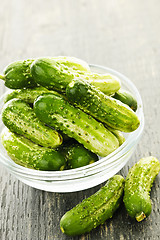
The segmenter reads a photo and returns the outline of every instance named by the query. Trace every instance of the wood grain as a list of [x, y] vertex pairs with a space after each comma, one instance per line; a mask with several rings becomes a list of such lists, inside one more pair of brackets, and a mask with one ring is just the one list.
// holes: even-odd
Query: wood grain
[[[144, 156], [153, 155], [160, 159], [160, 130], [159, 126], [160, 118], [160, 41], [160, 1], [156, 0], [114, 0], [110, 1], [100, 0], [80, 0], [76, 1], [72, 0], [50, 0], [46, 1], [38, 0], [11, 0], [2, 0], [0, 11], [0, 72], [8, 64], [13, 61], [20, 59], [42, 56], [69, 55], [81, 58], [88, 62], [103, 65], [117, 70], [130, 78], [140, 91], [144, 103], [145, 125], [145, 129], [140, 142], [133, 156], [120, 173], [125, 177], [129, 168], [139, 159]], [[63, 194], [46, 192], [34, 189], [25, 185], [9, 174], [1, 164], [0, 173], [0, 187], [1, 191], [0, 198], [1, 209], [0, 212], [0, 235], [2, 240], [53, 240], [62, 240], [75, 239], [86, 240], [111, 239], [130, 240], [134, 239], [156, 240], [160, 238], [160, 178], [158, 175], [152, 189], [151, 196], [153, 204], [153, 209], [151, 214], [143, 223], [138, 223], [128, 217], [123, 206], [116, 213], [113, 218], [109, 220], [102, 226], [83, 236], [73, 238], [63, 235], [59, 228], [59, 222], [62, 215], [68, 210], [85, 198], [89, 196], [98, 190], [100, 186], [80, 192]], [[3, 82], [0, 82], [0, 96], [6, 91]]]

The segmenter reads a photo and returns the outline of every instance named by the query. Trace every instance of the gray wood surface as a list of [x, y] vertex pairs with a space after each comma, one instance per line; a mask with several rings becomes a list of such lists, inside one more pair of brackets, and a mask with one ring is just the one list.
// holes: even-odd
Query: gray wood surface
[[[8, 64], [13, 61], [20, 59], [42, 56], [67, 55], [71, 55], [85, 60], [89, 63], [93, 63], [106, 66], [117, 70], [130, 78], [140, 91], [144, 103], [145, 125], [145, 129], [140, 142], [133, 156], [124, 168], [119, 172], [125, 177], [129, 168], [139, 159], [144, 156], [153, 155], [160, 159], [160, 107], [160, 0], [113, 0], [109, 1], [103, 0], [58, 0], [49, 0], [45, 1], [39, 0], [1, 0], [0, 15], [0, 72]], [[83, 236], [73, 238], [63, 235], [59, 228], [59, 222], [62, 215], [68, 210], [85, 198], [89, 196], [98, 190], [100, 186], [83, 191], [72, 193], [63, 194], [46, 192], [34, 189], [20, 182], [12, 176], [1, 165], [0, 170], [0, 239], [5, 240], [59, 240], [78, 239], [82, 240], [117, 239], [123, 240], [134, 239], [148, 239], [155, 240], [160, 238], [160, 176], [157, 177], [152, 189], [151, 194], [153, 209], [151, 215], [140, 224], [129, 218], [123, 206], [116, 213], [113, 218], [109, 220], [102, 226]], [[0, 83], [0, 95], [6, 91], [2, 81]]]

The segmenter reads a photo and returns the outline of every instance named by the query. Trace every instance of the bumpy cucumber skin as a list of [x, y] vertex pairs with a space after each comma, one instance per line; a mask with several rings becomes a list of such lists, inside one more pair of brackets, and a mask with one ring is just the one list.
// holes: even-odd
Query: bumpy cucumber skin
[[56, 57], [51, 58], [57, 61], [57, 62], [66, 66], [70, 68], [75, 71], [90, 72], [90, 68], [88, 64], [84, 61], [75, 57], [65, 56], [60, 56]]
[[55, 150], [42, 147], [21, 136], [11, 132], [6, 128], [2, 131], [1, 137], [2, 143], [8, 154], [12, 159], [14, 162], [25, 167], [34, 169], [39, 170], [51, 171], [52, 170], [63, 170], [65, 166], [66, 162], [62, 154], [59, 152]]
[[11, 89], [15, 89], [30, 88], [37, 86], [36, 82], [33, 79], [30, 70], [30, 66], [33, 61], [32, 59], [28, 59], [30, 60], [26, 60], [18, 61], [14, 62], [8, 65], [4, 71], [4, 76], [5, 76], [4, 80], [5, 82], [5, 86]]
[[87, 149], [82, 145], [76, 142], [72, 143], [74, 142], [70, 141], [71, 143], [68, 142], [68, 143], [63, 146], [59, 149], [65, 157], [65, 158], [67, 162], [67, 169], [72, 169], [88, 165], [89, 164], [93, 163], [98, 160], [98, 156]]
[[[10, 64], [6, 67], [4, 71], [4, 75], [3, 80], [5, 81], [5, 85], [9, 88], [14, 89], [19, 89], [36, 87], [37, 85], [35, 81], [34, 81], [30, 71], [30, 66], [33, 61], [36, 61], [33, 59], [30, 59], [26, 60], [22, 60], [14, 62]], [[70, 69], [75, 71], [90, 72], [90, 69], [88, 64], [84, 61], [77, 58], [64, 56], [60, 56], [51, 58], [52, 60], [57, 62], [57, 63], [67, 67]]]
[[137, 221], [142, 221], [142, 220], [150, 215], [152, 208], [150, 197], [149, 193], [150, 193], [152, 185], [156, 177], [160, 170], [160, 162], [154, 157], [150, 156], [150, 157], [140, 159], [134, 166], [130, 169], [126, 179], [124, 191], [124, 196], [123, 200], [127, 211], [129, 215], [133, 218], [136, 218]]
[[115, 92], [115, 93], [112, 97], [118, 100], [119, 100], [125, 104], [126, 104], [134, 111], [138, 110], [137, 109], [137, 101], [133, 95], [129, 92], [125, 90], [121, 89], [117, 92]]
[[84, 71], [78, 70], [82, 68], [80, 66], [76, 67], [76, 63], [72, 63], [73, 61], [69, 62], [61, 60], [59, 61], [58, 62], [56, 58], [39, 58], [32, 63], [31, 68], [31, 72], [34, 79], [38, 84], [45, 87], [49, 89], [54, 89], [60, 92], [65, 92], [65, 90], [67, 86], [73, 79], [77, 79], [81, 78], [84, 79], [94, 85], [106, 94], [110, 95], [114, 93], [119, 90], [121, 85], [119, 80], [115, 77], [108, 74], [102, 74], [94, 73], [87, 71], [82, 70]]
[[52, 90], [53, 89], [57, 90], [61, 92], [65, 92], [66, 86], [67, 86], [69, 82], [71, 82], [74, 77], [74, 76], [67, 66], [64, 65], [59, 63], [55, 60], [52, 58], [39, 58], [32, 63], [31, 68], [31, 73], [35, 81], [36, 82], [40, 85]]
[[56, 131], [44, 125], [36, 116], [36, 115], [33, 110], [28, 104], [23, 101], [19, 99], [12, 99], [5, 104], [2, 110], [2, 120], [4, 124], [9, 130], [18, 134], [23, 135], [27, 138], [40, 145], [46, 147], [55, 148], [60, 145], [62, 144], [62, 138], [60, 134]]
[[112, 95], [120, 89], [121, 85], [120, 80], [116, 77], [110, 74], [106, 74], [90, 73], [85, 72], [83, 73], [79, 72], [79, 76], [78, 77], [79, 79], [83, 79], [87, 81], [105, 94], [108, 95]]
[[84, 145], [84, 147], [97, 154], [104, 157], [105, 156], [112, 152], [119, 147], [119, 143], [116, 137], [100, 123], [90, 116], [85, 113], [79, 109], [74, 107], [61, 97], [57, 96], [53, 94], [46, 93], [38, 97], [34, 104], [34, 110], [37, 116], [41, 121], [58, 130], [60, 130], [66, 134], [70, 137], [76, 139], [80, 143]]
[[82, 202], [75, 207], [69, 211], [65, 213], [65, 215], [61, 218], [60, 223], [60, 227], [63, 233], [64, 233], [71, 236], [83, 234], [87, 232], [89, 232], [94, 228], [95, 228], [99, 225], [104, 223], [107, 219], [111, 218], [113, 214], [117, 209], [119, 206], [121, 202], [123, 193], [124, 185], [124, 179], [123, 177], [119, 175], [115, 175], [114, 177], [110, 178], [104, 186], [97, 192], [88, 198], [83, 200]]
[[22, 100], [27, 103], [32, 104], [33, 104], [36, 99], [38, 96], [43, 94], [44, 93], [51, 92], [55, 94], [59, 95], [59, 93], [54, 91], [49, 91], [49, 90], [45, 88], [40, 86], [40, 87], [24, 89], [15, 90], [7, 94], [4, 99], [4, 103], [5, 103], [12, 99], [17, 98]]
[[109, 96], [107, 96], [92, 85], [85, 81], [79, 80], [74, 80], [67, 86], [66, 91], [66, 96], [70, 102], [71, 102], [76, 105], [80, 108], [100, 121], [104, 123], [110, 127], [124, 132], [131, 132], [137, 129], [140, 123], [140, 122], [136, 114], [125, 104], [124, 104], [117, 100]]
[[7, 94], [4, 99], [4, 103], [5, 103], [12, 99], [17, 98], [22, 100], [30, 104], [34, 104], [33, 103], [38, 96], [45, 92], [48, 92], [49, 90], [43, 87], [38, 87], [34, 88], [22, 89], [17, 89]]

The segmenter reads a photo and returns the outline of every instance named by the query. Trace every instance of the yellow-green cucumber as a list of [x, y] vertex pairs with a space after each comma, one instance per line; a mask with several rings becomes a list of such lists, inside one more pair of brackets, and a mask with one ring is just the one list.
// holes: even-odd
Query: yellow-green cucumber
[[137, 116], [133, 110], [129, 108], [126, 104], [124, 104], [118, 100], [106, 95], [102, 92], [89, 83], [85, 81], [79, 80], [74, 80], [70, 83], [69, 83], [66, 89], [66, 96], [71, 103], [74, 104], [80, 108], [87, 113], [91, 115], [98, 120], [112, 128], [115, 129], [125, 132], [131, 132], [137, 129], [140, 123], [140, 122]]
[[75, 57], [69, 56], [55, 56], [57, 57], [53, 57], [51, 58], [60, 64], [64, 64], [62, 65], [66, 66], [71, 69], [75, 71], [87, 72], [91, 72], [90, 69], [89, 65], [85, 61]]
[[67, 86], [73, 79], [77, 79], [81, 78], [84, 79], [97, 87], [102, 91], [107, 94], [112, 94], [120, 89], [121, 85], [120, 80], [117, 78], [108, 74], [102, 74], [94, 73], [87, 71], [80, 71], [80, 70], [69, 67], [71, 64], [67, 66], [67, 64], [65, 64], [65, 65], [53, 58], [39, 58], [32, 63], [31, 68], [31, 72], [34, 79], [38, 84], [52, 90], [56, 90], [64, 93]]
[[107, 126], [105, 127], [115, 135], [119, 142], [119, 146], [120, 146], [125, 142], [125, 138], [122, 132], [111, 128], [112, 127]]
[[104, 157], [105, 156], [112, 152], [119, 147], [119, 143], [116, 137], [108, 130], [103, 126], [103, 124], [97, 121], [91, 116], [85, 113], [81, 110], [71, 105], [68, 101], [61, 97], [50, 93], [46, 93], [38, 97], [34, 104], [34, 110], [38, 118], [43, 122], [54, 128], [63, 132], [70, 137], [76, 139], [80, 143], [84, 145], [84, 147], [97, 154]]
[[4, 106], [2, 110], [2, 120], [4, 124], [9, 130], [18, 134], [23, 135], [27, 138], [40, 145], [46, 147], [55, 148], [60, 145], [62, 144], [62, 138], [60, 134], [55, 130], [47, 126], [39, 120], [33, 110], [28, 104], [21, 100], [16, 98], [7, 102]]
[[97, 192], [88, 198], [83, 200], [82, 202], [69, 211], [64, 214], [60, 221], [60, 227], [62, 232], [70, 236], [80, 235], [89, 232], [93, 229], [102, 224], [108, 219], [112, 217], [115, 211], [116, 211], [120, 204], [122, 199], [124, 186], [124, 179], [123, 177], [119, 175], [115, 175], [114, 177], [110, 178], [104, 186]]
[[157, 158], [156, 158], [152, 156], [144, 158], [141, 159], [130, 169], [125, 182], [124, 195], [123, 202], [124, 200], [125, 207], [128, 213], [131, 217], [136, 219], [139, 223], [141, 221], [150, 215], [152, 208], [152, 206], [150, 198], [150, 193], [152, 185], [156, 177], [160, 170], [160, 163]]
[[78, 79], [83, 79], [88, 82], [101, 91], [105, 94], [108, 95], [112, 95], [120, 89], [121, 85], [120, 79], [119, 79], [115, 76], [111, 74], [105, 73], [106, 74], [101, 74], [90, 72], [92, 73], [84, 72], [86, 73], [79, 72], [77, 76]]
[[53, 149], [42, 147], [36, 144], [22, 136], [19, 135], [11, 132], [5, 127], [2, 132], [1, 137], [2, 143], [8, 154], [13, 161], [18, 164], [25, 167], [38, 170], [50, 171], [57, 170], [63, 170], [66, 164], [65, 158], [63, 156], [60, 152]]

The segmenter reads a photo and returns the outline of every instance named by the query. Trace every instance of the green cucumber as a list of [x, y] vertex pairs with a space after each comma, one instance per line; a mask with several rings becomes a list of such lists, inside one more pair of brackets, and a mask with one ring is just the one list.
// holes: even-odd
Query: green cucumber
[[54, 170], [63, 170], [65, 166], [66, 162], [62, 154], [59, 152], [55, 150], [43, 147], [40, 146], [32, 142], [24, 137], [11, 132], [6, 128], [5, 127], [1, 135], [1, 137], [2, 143], [8, 154], [14, 162], [22, 166], [38, 170], [45, 170], [49, 171]]
[[5, 104], [2, 110], [2, 120], [4, 124], [9, 130], [18, 134], [23, 135], [27, 138], [40, 145], [45, 147], [49, 147], [54, 148], [62, 144], [62, 138], [60, 134], [56, 131], [50, 128], [41, 122], [40, 121], [36, 116], [36, 115], [33, 110], [28, 104], [23, 101], [19, 99], [13, 99], [11, 100]]
[[84, 145], [84, 147], [97, 154], [101, 156], [106, 156], [113, 151], [119, 147], [119, 143], [116, 137], [99, 122], [84, 112], [68, 103], [63, 97], [57, 96], [53, 94], [46, 93], [38, 97], [34, 104], [34, 110], [37, 116], [41, 121], [58, 130], [60, 130], [66, 134], [70, 137], [76, 139], [80, 143]]
[[105, 92], [107, 94], [113, 94], [114, 92], [119, 90], [120, 86], [120, 81], [116, 78], [107, 74], [100, 74], [89, 72], [81, 71], [67, 66], [57, 61], [53, 58], [39, 58], [32, 63], [31, 68], [31, 72], [34, 79], [38, 84], [52, 90], [56, 90], [61, 92], [65, 92], [65, 90], [68, 84], [74, 79], [82, 78], [88, 81], [92, 84], [99, 88], [100, 90]]
[[67, 169], [72, 169], [88, 165], [89, 164], [93, 163], [98, 160], [98, 156], [87, 149], [82, 145], [77, 142], [74, 142], [74, 144], [71, 140], [70, 142], [66, 144], [61, 147], [60, 146], [60, 150], [63, 154], [67, 162]]
[[33, 104], [35, 100], [38, 96], [43, 94], [44, 93], [51, 92], [55, 94], [59, 95], [59, 93], [54, 91], [49, 91], [49, 90], [45, 88], [40, 86], [40, 87], [24, 89], [20, 89], [14, 90], [6, 95], [5, 95], [4, 99], [4, 103], [5, 103], [14, 98], [17, 98], [22, 100], [30, 104]]
[[112, 97], [116, 99], [121, 101], [122, 103], [126, 104], [134, 111], [138, 110], [137, 109], [137, 101], [135, 97], [128, 91], [126, 90], [121, 89], [117, 92], [115, 92], [115, 93]]
[[74, 80], [67, 86], [66, 91], [66, 96], [70, 102], [74, 104], [80, 108], [87, 113], [91, 115], [97, 119], [98, 120], [112, 128], [115, 129], [125, 132], [131, 132], [137, 129], [140, 123], [140, 122], [136, 114], [127, 105], [122, 103], [118, 100], [114, 99], [111, 97], [106, 95], [102, 92], [97, 89], [92, 85], [85, 81], [79, 80]]
[[65, 92], [66, 87], [70, 81], [71, 82], [73, 78], [74, 80], [74, 75], [72, 72], [72, 70], [62, 64], [57, 62], [56, 59], [50, 58], [39, 58], [32, 63], [31, 68], [31, 72], [34, 79], [38, 84], [47, 88], [51, 90], [56, 90], [61, 92]]
[[4, 76], [0, 76], [0, 80], [1, 79], [5, 81], [5, 86], [11, 89], [15, 89], [30, 88], [37, 86], [36, 82], [33, 79], [31, 75], [30, 68], [31, 63], [35, 60], [29, 59], [27, 60], [23, 60], [14, 62], [10, 64], [5, 68], [4, 72]]
[[119, 175], [115, 175], [114, 177], [110, 178], [104, 186], [97, 192], [88, 198], [83, 200], [82, 202], [69, 211], [64, 214], [60, 221], [60, 227], [62, 232], [70, 236], [73, 236], [83, 234], [90, 231], [106, 221], [108, 219], [112, 217], [114, 212], [116, 211], [119, 206], [121, 202], [123, 193], [124, 185], [124, 179], [123, 177]]
[[152, 185], [156, 177], [160, 170], [160, 162], [154, 157], [150, 156], [150, 157], [140, 159], [134, 166], [130, 169], [126, 179], [124, 191], [124, 196], [123, 200], [127, 211], [130, 217], [135, 218], [138, 222], [139, 222], [150, 215], [152, 208], [152, 206], [150, 198], [150, 193]]

